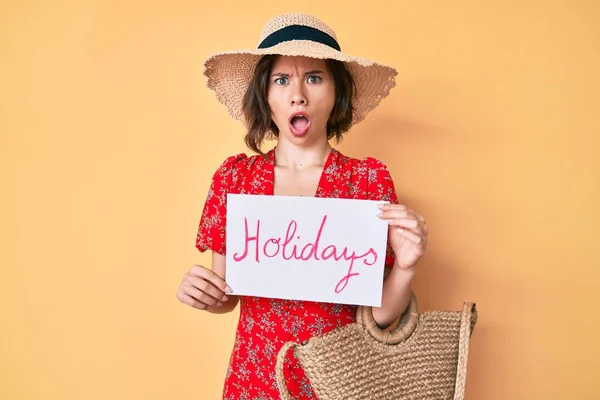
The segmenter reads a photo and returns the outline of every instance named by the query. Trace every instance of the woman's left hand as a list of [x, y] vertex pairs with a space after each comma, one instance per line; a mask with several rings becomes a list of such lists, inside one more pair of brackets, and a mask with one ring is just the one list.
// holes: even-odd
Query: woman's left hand
[[412, 269], [425, 251], [428, 238], [428, 228], [423, 217], [404, 205], [392, 204], [385, 204], [378, 207], [383, 211], [379, 214], [379, 218], [387, 220], [389, 224], [389, 236], [390, 244], [395, 254], [395, 261], [398, 266], [403, 269]]

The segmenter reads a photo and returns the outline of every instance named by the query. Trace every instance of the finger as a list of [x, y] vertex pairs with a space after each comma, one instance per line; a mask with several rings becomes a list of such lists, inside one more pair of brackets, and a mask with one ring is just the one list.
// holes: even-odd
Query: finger
[[179, 297], [180, 301], [184, 302], [183, 303], [200, 310], [204, 310], [208, 309], [208, 305], [197, 300], [190, 296], [185, 294], [181, 294]]
[[415, 228], [415, 220], [390, 220], [390, 226], [396, 228], [394, 229], [399, 229], [410, 232], [416, 236], [420, 237], [422, 241], [418, 243], [423, 243], [423, 245], [426, 245], [428, 237], [426, 230], [424, 229], [427, 227], [417, 222], [417, 226]]
[[186, 287], [189, 287], [195, 289], [195, 291], [199, 291], [203, 295], [207, 297], [202, 299], [198, 298], [197, 299], [202, 301], [207, 300], [210, 296], [210, 301], [216, 304], [219, 301], [227, 301], [228, 298], [225, 292], [222, 291], [218, 288], [212, 285], [210, 282], [194, 276], [190, 276], [187, 280], [188, 284]]
[[[219, 296], [215, 296], [213, 292], [209, 294], [207, 289], [199, 289], [190, 283], [188, 282], [183, 285], [183, 292], [188, 295], [201, 302], [214, 307], [220, 307], [226, 296], [224, 295]], [[205, 285], [212, 286], [211, 284], [205, 281], [202, 281]], [[203, 284], [201, 283], [198, 285], [203, 286]]]
[[412, 210], [408, 208], [402, 209], [392, 209], [386, 210], [378, 214], [381, 219], [400, 218], [413, 218], [420, 221], [421, 223], [425, 223], [425, 218]]
[[382, 203], [384, 204], [380, 204], [377, 206], [380, 210], [384, 211], [397, 209], [400, 210], [408, 209], [408, 207], [404, 205], [391, 203]]
[[422, 226], [418, 220], [410, 218], [395, 218], [387, 220], [390, 226], [395, 226], [404, 228], [412, 230], [418, 234], [424, 233], [423, 232]]
[[391, 210], [386, 210], [379, 213], [378, 217], [382, 219], [402, 218], [406, 218], [410, 216], [411, 216], [411, 214], [408, 210], [404, 209], [389, 209]]
[[191, 268], [190, 273], [191, 275], [196, 276], [200, 278], [208, 281], [225, 293], [231, 293], [232, 291], [225, 281], [218, 275], [214, 272], [202, 266], [195, 265]]
[[401, 228], [396, 228], [396, 231], [415, 244], [420, 246], [424, 246], [426, 244], [426, 240], [421, 236], [416, 234], [412, 231]]
[[412, 214], [413, 215], [420, 221], [425, 224], [425, 218], [410, 208], [404, 205], [387, 203], [388, 204], [379, 205], [378, 208], [384, 212], [384, 216], [386, 211], [403, 211], [407, 213], [407, 214], [402, 214], [404, 215]]

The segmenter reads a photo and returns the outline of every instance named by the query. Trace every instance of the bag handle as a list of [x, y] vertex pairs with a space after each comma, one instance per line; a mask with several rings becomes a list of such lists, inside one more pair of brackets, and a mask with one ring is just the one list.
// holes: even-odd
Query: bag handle
[[[410, 336], [415, 329], [417, 325], [419, 317], [418, 312], [418, 306], [416, 296], [411, 291], [411, 295], [407, 309], [403, 314], [397, 327], [391, 332], [381, 330], [377, 325], [373, 317], [372, 311], [372, 307], [364, 306], [359, 306], [357, 309], [356, 322], [366, 327], [370, 334], [376, 339], [383, 343], [390, 344], [396, 344], [401, 342]], [[276, 362], [276, 378], [282, 400], [292, 400], [291, 395], [287, 387], [284, 376], [284, 362], [289, 350], [296, 348], [302, 344], [294, 342], [286, 342], [279, 351]]]
[[454, 400], [464, 400], [464, 395], [467, 369], [468, 353], [470, 339], [477, 320], [477, 312], [475, 303], [465, 302], [462, 310], [460, 331], [458, 355], [457, 371], [454, 395]]
[[276, 362], [276, 375], [277, 383], [282, 400], [292, 400], [291, 395], [287, 387], [283, 372], [284, 368], [284, 364], [285, 358], [287, 354], [290, 349], [295, 349], [300, 344], [293, 342], [288, 342], [283, 345], [278, 354]]
[[380, 329], [374, 319], [371, 306], [359, 306], [357, 310], [357, 314], [356, 318], [358, 323], [364, 326], [373, 338], [384, 344], [397, 344], [407, 339], [413, 333], [417, 326], [419, 319], [417, 299], [413, 291], [411, 293], [408, 306], [402, 315], [396, 328], [391, 332]]
[[[375, 339], [387, 344], [397, 344], [406, 339], [413, 333], [417, 326], [419, 320], [417, 299], [413, 292], [411, 295], [408, 307], [401, 317], [399, 324], [392, 333], [383, 331], [379, 328], [374, 320], [371, 307], [359, 306], [357, 310], [357, 323], [366, 327], [369, 332]], [[477, 312], [475, 303], [469, 303], [465, 302], [462, 309], [459, 346], [459, 350], [456, 381], [455, 385], [454, 400], [463, 400], [465, 388], [469, 341], [477, 320]], [[294, 342], [288, 342], [283, 345], [278, 354], [276, 365], [276, 378], [282, 400], [292, 400], [291, 395], [287, 387], [284, 376], [283, 367], [286, 355], [290, 349], [294, 349], [300, 345]]]

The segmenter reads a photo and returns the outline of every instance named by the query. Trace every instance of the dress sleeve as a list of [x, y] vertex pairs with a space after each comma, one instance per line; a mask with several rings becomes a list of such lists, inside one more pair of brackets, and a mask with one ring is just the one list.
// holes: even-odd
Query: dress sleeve
[[226, 208], [227, 194], [231, 187], [234, 168], [238, 161], [246, 157], [245, 154], [238, 154], [227, 158], [217, 170], [214, 174], [212, 180], [204, 206], [202, 215], [199, 224], [196, 239], [196, 247], [201, 253], [210, 249], [222, 255], [226, 255]]
[[[394, 184], [390, 173], [386, 165], [380, 161], [373, 158], [366, 158], [366, 162], [368, 169], [368, 200], [378, 200], [388, 201], [393, 204], [398, 204], [398, 201]], [[395, 261], [395, 256], [390, 244], [388, 236], [386, 252], [385, 267], [392, 268]]]

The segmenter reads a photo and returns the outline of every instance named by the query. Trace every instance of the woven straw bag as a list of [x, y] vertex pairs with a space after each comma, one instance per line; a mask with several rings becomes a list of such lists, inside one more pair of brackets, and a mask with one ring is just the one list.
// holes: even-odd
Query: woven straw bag
[[321, 400], [402, 400], [464, 399], [467, 360], [470, 337], [477, 320], [477, 311], [474, 303], [464, 303], [461, 311], [433, 311], [418, 313], [416, 297], [412, 293], [409, 305], [393, 332], [382, 331], [376, 324], [370, 307], [358, 306], [356, 323], [351, 323], [320, 336], [316, 336], [300, 344], [292, 342], [286, 343], [279, 352], [276, 367], [277, 380], [282, 400], [292, 400], [283, 376], [283, 363], [288, 350], [293, 349], [317, 397]]

